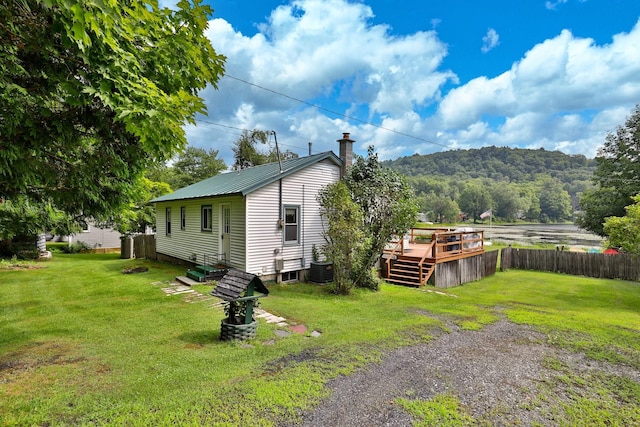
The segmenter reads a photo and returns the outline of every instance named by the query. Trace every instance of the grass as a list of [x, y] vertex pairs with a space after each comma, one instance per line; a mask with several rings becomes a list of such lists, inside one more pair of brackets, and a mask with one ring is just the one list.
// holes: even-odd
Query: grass
[[[0, 425], [272, 425], [296, 419], [301, 410], [309, 409], [328, 393], [326, 381], [379, 360], [388, 348], [428, 341], [436, 329], [445, 327], [438, 318], [446, 317], [469, 329], [479, 329], [504, 315], [514, 322], [533, 325], [546, 334], [550, 343], [574, 351], [585, 352], [589, 357], [640, 369], [640, 285], [628, 282], [592, 279], [544, 273], [511, 271], [438, 294], [421, 289], [384, 285], [380, 292], [358, 291], [347, 297], [329, 295], [322, 286], [303, 284], [270, 285], [270, 296], [261, 300], [263, 309], [322, 333], [318, 339], [296, 334], [277, 339], [273, 325], [260, 321], [257, 338], [250, 343], [219, 342], [219, 322], [224, 316], [222, 310], [203, 303], [188, 303], [182, 296], [166, 296], [161, 290], [175, 275], [184, 274], [183, 268], [140, 260], [122, 260], [111, 254], [56, 254], [53, 260], [22, 268], [0, 269]], [[563, 375], [563, 384], [551, 384], [541, 399], [553, 399], [559, 391], [579, 404], [579, 410], [562, 399], [554, 404], [555, 418], [568, 424], [604, 420], [615, 426], [639, 420], [637, 403], [640, 399], [639, 385], [616, 376], [595, 376], [585, 386], [559, 363], [548, 364]], [[453, 425], [470, 425], [469, 417], [454, 397], [446, 394], [425, 402], [404, 399], [401, 403], [420, 426], [441, 415]], [[149, 267], [148, 273], [123, 275], [121, 270], [139, 266]], [[198, 284], [198, 291], [205, 294], [212, 288]]]

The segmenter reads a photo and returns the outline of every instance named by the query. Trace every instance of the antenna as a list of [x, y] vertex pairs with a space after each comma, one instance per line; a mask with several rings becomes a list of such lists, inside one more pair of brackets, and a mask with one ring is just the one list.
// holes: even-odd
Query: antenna
[[272, 130], [271, 132], [274, 137], [275, 144], [276, 148], [276, 153], [278, 160], [280, 172], [281, 173], [283, 172], [281, 158], [278, 145], [277, 139], [276, 132]]

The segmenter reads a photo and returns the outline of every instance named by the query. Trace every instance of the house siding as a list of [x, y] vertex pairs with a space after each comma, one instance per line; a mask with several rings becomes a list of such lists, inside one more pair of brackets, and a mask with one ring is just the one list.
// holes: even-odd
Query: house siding
[[[228, 261], [232, 266], [242, 269], [245, 267], [244, 258], [244, 199], [240, 196], [190, 199], [156, 203], [157, 222], [156, 252], [178, 259], [200, 263], [204, 262], [204, 256], [216, 258], [220, 252], [220, 205], [229, 204], [231, 208], [231, 255]], [[201, 209], [202, 205], [212, 205], [212, 231], [201, 231]], [[166, 235], [166, 207], [171, 207], [171, 235]], [[186, 207], [186, 225], [184, 231], [180, 226], [180, 217], [181, 207]]]
[[[247, 257], [247, 271], [257, 275], [276, 275], [276, 259], [283, 258], [283, 272], [309, 269], [313, 244], [319, 247], [324, 243], [322, 235], [323, 229], [317, 199], [318, 192], [325, 186], [338, 180], [340, 172], [339, 167], [331, 161], [322, 161], [282, 179], [282, 194], [280, 198], [280, 184], [276, 182], [252, 193], [247, 196], [247, 215], [246, 219], [247, 235], [246, 239]], [[281, 218], [282, 206], [299, 207], [299, 240], [297, 244], [284, 243], [283, 230], [278, 223]]]
[[101, 228], [97, 226], [90, 220], [88, 230], [71, 236], [69, 238], [69, 243], [83, 242], [93, 248], [102, 248], [106, 249], [121, 248], [121, 239], [120, 241], [121, 234], [116, 230], [109, 228]]

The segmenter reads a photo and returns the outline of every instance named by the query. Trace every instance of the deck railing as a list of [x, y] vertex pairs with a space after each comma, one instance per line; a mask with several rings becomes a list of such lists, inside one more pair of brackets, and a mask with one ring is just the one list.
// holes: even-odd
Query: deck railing
[[[425, 251], [424, 258], [438, 259], [467, 254], [467, 253], [480, 252], [484, 250], [484, 231], [458, 231], [447, 228], [412, 228], [405, 237], [396, 242], [391, 242], [392, 246], [385, 252], [391, 258], [396, 255], [412, 255], [413, 249], [419, 248]], [[412, 251], [406, 251], [411, 246]]]

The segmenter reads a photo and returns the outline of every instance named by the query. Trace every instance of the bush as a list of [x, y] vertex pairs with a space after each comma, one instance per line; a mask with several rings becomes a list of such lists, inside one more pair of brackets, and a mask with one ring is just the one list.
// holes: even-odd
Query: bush
[[92, 249], [92, 247], [88, 244], [82, 241], [77, 242], [69, 245], [63, 246], [62, 245], [61, 250], [65, 253], [73, 254]]

